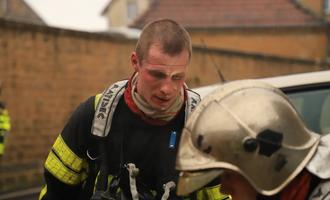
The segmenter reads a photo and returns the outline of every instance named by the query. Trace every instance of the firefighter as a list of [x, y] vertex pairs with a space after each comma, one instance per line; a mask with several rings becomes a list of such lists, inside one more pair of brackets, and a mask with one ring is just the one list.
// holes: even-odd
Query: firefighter
[[[46, 200], [68, 199], [72, 200], [97, 199], [183, 199], [175, 194], [175, 189], [178, 173], [175, 169], [175, 162], [177, 150], [177, 144], [181, 136], [181, 131], [187, 117], [199, 101], [199, 95], [189, 90], [184, 83], [192, 52], [190, 37], [187, 31], [175, 21], [168, 19], [161, 19], [149, 23], [143, 30], [134, 51], [130, 57], [134, 72], [131, 79], [114, 83], [101, 94], [91, 97], [77, 108], [56, 140], [45, 162], [45, 171], [44, 175], [46, 183], [40, 194], [39, 199]], [[200, 191], [211, 194], [219, 200], [221, 196], [218, 191], [206, 188]]]
[[330, 135], [320, 136], [307, 128], [297, 112], [286, 96], [278, 89], [265, 83], [251, 80], [236, 81], [225, 84], [204, 99], [197, 107], [187, 122], [183, 132], [178, 153], [176, 167], [181, 171], [179, 180], [177, 194], [185, 195], [201, 187], [218, 176], [221, 180], [221, 191], [230, 194], [234, 200], [268, 199], [289, 200], [318, 199], [330, 199], [329, 193], [330, 189]]
[[[11, 127], [9, 114], [8, 111], [5, 106], [5, 104], [0, 98], [0, 158], [3, 156], [5, 148], [5, 143], [6, 137], [7, 137]], [[0, 97], [1, 95], [1, 81], [0, 83]]]

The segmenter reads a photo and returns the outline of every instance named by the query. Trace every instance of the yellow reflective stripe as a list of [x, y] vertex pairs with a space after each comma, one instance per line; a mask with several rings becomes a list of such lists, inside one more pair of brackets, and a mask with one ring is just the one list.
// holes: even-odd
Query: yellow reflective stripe
[[83, 166], [83, 164], [84, 160], [76, 155], [66, 144], [60, 134], [53, 145], [53, 150], [54, 150], [56, 154], [65, 165], [70, 167], [73, 170], [77, 172], [80, 172]]
[[41, 200], [43, 198], [47, 191], [47, 185], [45, 185], [42, 189], [39, 195], [39, 196], [38, 200]]
[[231, 197], [229, 195], [223, 194], [220, 191], [220, 185], [215, 185], [217, 186], [207, 187], [202, 189], [197, 192], [197, 200], [231, 200]]
[[206, 192], [208, 197], [210, 197], [207, 199], [222, 199], [222, 195], [221, 195], [219, 190], [219, 186], [216, 186], [212, 187], [206, 188]]
[[83, 177], [79, 174], [71, 170], [64, 165], [52, 151], [49, 154], [45, 163], [45, 168], [59, 180], [67, 184], [74, 185], [75, 185], [81, 182], [82, 178]]
[[75, 154], [66, 144], [60, 134], [54, 144], [52, 150], [49, 154], [45, 163], [45, 168], [59, 180], [67, 184], [74, 185], [79, 183], [87, 177], [87, 174], [82, 169], [87, 167], [87, 162], [82, 159]]
[[3, 129], [7, 131], [8, 131], [12, 128], [11, 127], [10, 123], [4, 123], [2, 126]]
[[94, 103], [94, 109], [96, 110], [98, 103], [102, 95], [103, 94], [98, 94], [95, 96]]
[[205, 194], [204, 189], [202, 189], [198, 191], [197, 194], [197, 200], [203, 200], [207, 198]]
[[9, 131], [11, 127], [10, 122], [10, 118], [7, 110], [3, 110], [1, 114], [0, 115], [0, 129], [5, 129], [3, 130]]
[[225, 199], [229, 199], [228, 196], [229, 195], [222, 194], [220, 191], [220, 185], [216, 185], [218, 186], [214, 186], [212, 187], [206, 188], [206, 191], [208, 195], [209, 199], [221, 199], [221, 200]]
[[3, 155], [4, 151], [4, 144], [2, 143], [0, 143], [0, 155]]

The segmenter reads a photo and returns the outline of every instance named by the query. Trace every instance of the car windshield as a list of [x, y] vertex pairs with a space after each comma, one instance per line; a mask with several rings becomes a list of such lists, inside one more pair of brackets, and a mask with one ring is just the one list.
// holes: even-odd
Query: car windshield
[[313, 90], [305, 91], [291, 92], [286, 92], [288, 96], [302, 117], [304, 121], [311, 130], [322, 135], [330, 133], [330, 89], [325, 89]]

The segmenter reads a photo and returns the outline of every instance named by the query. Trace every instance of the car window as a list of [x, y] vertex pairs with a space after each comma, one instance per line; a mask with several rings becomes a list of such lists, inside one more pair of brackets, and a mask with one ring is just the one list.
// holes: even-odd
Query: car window
[[323, 135], [329, 133], [330, 133], [330, 89], [318, 89], [320, 90], [298, 91], [300, 92], [287, 93], [288, 97], [294, 105], [308, 127], [315, 132], [319, 133]]

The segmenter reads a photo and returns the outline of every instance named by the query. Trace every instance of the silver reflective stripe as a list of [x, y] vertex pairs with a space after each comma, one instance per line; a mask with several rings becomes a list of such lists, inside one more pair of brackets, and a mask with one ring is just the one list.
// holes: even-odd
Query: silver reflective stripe
[[120, 81], [115, 83], [105, 90], [102, 95], [98, 103], [95, 113], [93, 121], [92, 130], [92, 134], [101, 137], [106, 137], [108, 134], [111, 127], [111, 124], [114, 112], [117, 105], [121, 96], [123, 95], [127, 81], [127, 80], [123, 81]]
[[185, 91], [187, 91], [188, 99], [187, 97], [187, 102], [186, 102], [187, 104], [185, 110], [185, 121], [187, 121], [188, 117], [193, 110], [194, 110], [197, 105], [201, 100], [200, 96], [199, 94], [188, 89]]

